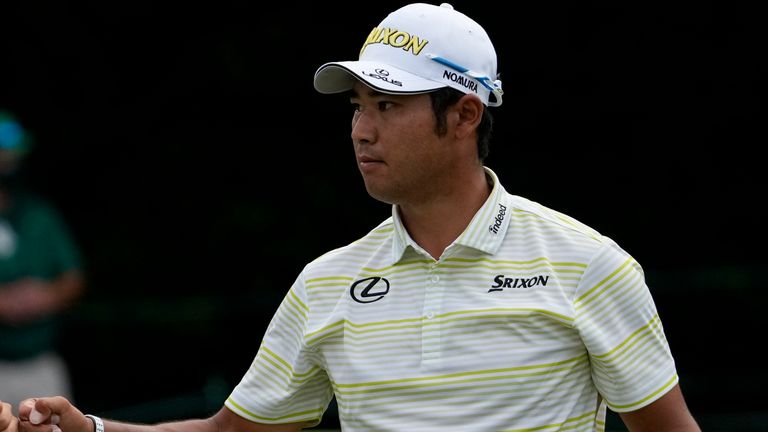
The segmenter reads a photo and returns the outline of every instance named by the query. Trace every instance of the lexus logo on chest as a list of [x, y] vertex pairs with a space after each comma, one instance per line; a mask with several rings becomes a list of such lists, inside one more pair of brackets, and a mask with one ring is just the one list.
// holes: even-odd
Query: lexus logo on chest
[[383, 298], [389, 291], [390, 284], [386, 278], [375, 276], [355, 281], [350, 288], [350, 293], [353, 300], [359, 303], [370, 303], [375, 302]]

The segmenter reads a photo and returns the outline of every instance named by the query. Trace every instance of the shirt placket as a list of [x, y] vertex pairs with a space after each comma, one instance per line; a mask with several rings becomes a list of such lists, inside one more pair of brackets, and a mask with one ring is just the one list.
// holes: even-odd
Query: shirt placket
[[422, 364], [426, 366], [433, 366], [439, 362], [441, 358], [441, 325], [439, 322], [439, 315], [441, 314], [445, 279], [440, 265], [442, 261], [435, 261], [430, 264], [426, 271], [424, 297], [422, 313]]

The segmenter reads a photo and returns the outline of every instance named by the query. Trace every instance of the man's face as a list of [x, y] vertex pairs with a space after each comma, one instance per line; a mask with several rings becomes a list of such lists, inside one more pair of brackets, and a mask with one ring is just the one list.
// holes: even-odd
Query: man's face
[[376, 199], [393, 204], [417, 203], [426, 197], [430, 190], [434, 190], [440, 175], [445, 175], [445, 155], [443, 143], [436, 133], [436, 123], [429, 94], [399, 95], [382, 94], [359, 82], [354, 87], [350, 101], [354, 109], [351, 135], [358, 165], [369, 194]]

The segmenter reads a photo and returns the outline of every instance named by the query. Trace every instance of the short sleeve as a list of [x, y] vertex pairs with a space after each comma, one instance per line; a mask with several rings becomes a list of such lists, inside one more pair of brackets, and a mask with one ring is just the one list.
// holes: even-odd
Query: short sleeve
[[633, 411], [649, 404], [669, 391], [678, 381], [675, 365], [663, 329], [662, 324], [640, 266], [635, 260], [608, 238], [592, 259], [579, 283], [574, 301], [576, 316], [575, 322], [590, 356], [593, 380], [610, 408], [617, 412]]
[[82, 259], [77, 245], [67, 225], [59, 213], [52, 208], [48, 208], [48, 213], [44, 222], [40, 225], [42, 229], [47, 230], [46, 244], [51, 255], [52, 262], [56, 264], [56, 271], [61, 272], [77, 270], [81, 270], [82, 264]]
[[244, 418], [260, 423], [275, 424], [308, 421], [315, 425], [319, 423], [333, 396], [332, 386], [316, 352], [305, 344], [304, 338], [307, 326], [309, 311], [307, 304], [303, 280], [300, 276], [285, 297], [271, 321], [255, 358], [244, 376], [225, 403], [226, 406]]

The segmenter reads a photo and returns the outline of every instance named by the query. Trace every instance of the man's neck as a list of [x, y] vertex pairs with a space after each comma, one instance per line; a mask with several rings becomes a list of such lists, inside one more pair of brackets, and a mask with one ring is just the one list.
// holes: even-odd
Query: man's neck
[[492, 187], [486, 179], [486, 173], [481, 167], [480, 171], [474, 172], [469, 176], [456, 176], [464, 179], [451, 188], [442, 190], [426, 202], [402, 204], [398, 208], [401, 219], [411, 238], [425, 250], [435, 259], [439, 259], [446, 248], [458, 238], [487, 199]]

